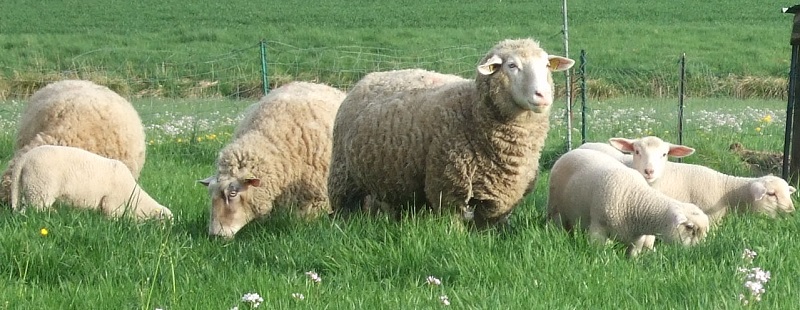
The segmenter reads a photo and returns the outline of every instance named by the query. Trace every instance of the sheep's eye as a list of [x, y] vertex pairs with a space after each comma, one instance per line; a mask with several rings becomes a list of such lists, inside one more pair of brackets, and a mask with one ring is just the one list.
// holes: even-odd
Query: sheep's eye
[[667, 157], [667, 153], [665, 153], [661, 156], [663, 157]]
[[518, 67], [515, 63], [508, 63], [508, 68], [514, 69]]
[[640, 155], [640, 151], [639, 150], [635, 150], [635, 155]]
[[776, 192], [767, 192], [767, 195], [772, 196], [776, 196]]

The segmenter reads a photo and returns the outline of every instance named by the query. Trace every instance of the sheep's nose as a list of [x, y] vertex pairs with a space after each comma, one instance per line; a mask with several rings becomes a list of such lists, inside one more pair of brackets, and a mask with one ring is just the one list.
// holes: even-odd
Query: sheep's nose
[[644, 171], [645, 174], [649, 176], [653, 175], [654, 173], [654, 169], [648, 168], [647, 167]]

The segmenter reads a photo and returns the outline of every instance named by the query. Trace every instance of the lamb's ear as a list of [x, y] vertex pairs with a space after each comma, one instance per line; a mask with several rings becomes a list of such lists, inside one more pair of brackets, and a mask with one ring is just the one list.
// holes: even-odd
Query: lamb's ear
[[209, 186], [209, 184], [213, 181], [215, 177], [214, 176], [210, 176], [210, 177], [201, 180], [197, 180], [197, 182], [205, 186]]
[[767, 193], [767, 189], [764, 183], [760, 181], [756, 181], [751, 183], [750, 188], [750, 192], [755, 201], [762, 200]]
[[549, 62], [548, 67], [551, 71], [556, 72], [562, 71], [566, 70], [570, 68], [574, 65], [575, 61], [571, 59], [565, 57], [549, 55], [548, 58]]
[[687, 146], [670, 144], [669, 148], [668, 155], [673, 157], [680, 158], [688, 156], [694, 153], [695, 149]]
[[501, 58], [497, 55], [493, 55], [482, 63], [478, 65], [477, 69], [480, 74], [485, 75], [489, 75], [495, 72], [503, 62]]
[[691, 225], [693, 225], [688, 219], [682, 212], [678, 212], [674, 214], [673, 218], [673, 222], [676, 226], [687, 225], [687, 223]]
[[629, 153], [630, 153], [634, 151], [633, 143], [634, 141], [630, 139], [622, 138], [613, 138], [609, 139], [609, 144], [617, 149], [622, 152]]
[[796, 188], [792, 186], [789, 186], [789, 193], [790, 195], [796, 192]]

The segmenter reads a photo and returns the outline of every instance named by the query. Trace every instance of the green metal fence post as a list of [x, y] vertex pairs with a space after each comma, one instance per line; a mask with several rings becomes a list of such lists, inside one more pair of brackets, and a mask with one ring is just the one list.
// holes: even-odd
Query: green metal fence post
[[582, 139], [581, 144], [586, 143], [587, 137], [586, 115], [587, 111], [586, 100], [587, 102], [586, 76], [585, 78], [586, 53], [584, 49], [582, 49], [580, 55], [580, 62], [579, 73], [581, 85], [581, 100], [582, 104], [581, 109], [581, 131]]
[[260, 42], [261, 63], [262, 67], [262, 77], [263, 89], [264, 95], [268, 94], [269, 90], [268, 77], [267, 64], [266, 45], [267, 45], [266, 41], [262, 39]]

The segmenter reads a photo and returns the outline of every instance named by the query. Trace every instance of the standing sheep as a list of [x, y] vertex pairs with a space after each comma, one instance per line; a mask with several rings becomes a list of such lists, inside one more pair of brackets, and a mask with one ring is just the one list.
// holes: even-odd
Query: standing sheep
[[172, 218], [171, 211], [157, 202], [140, 187], [127, 167], [120, 161], [103, 157], [79, 148], [62, 146], [42, 145], [26, 152], [19, 157], [11, 175], [12, 179], [11, 190], [11, 206], [14, 211], [23, 211], [23, 204], [29, 204], [40, 210], [48, 209], [58, 200], [78, 207], [100, 210], [109, 217], [117, 218], [127, 214], [137, 219], [160, 218]]
[[603, 244], [607, 239], [612, 238], [628, 245], [628, 255], [635, 256], [644, 248], [652, 247], [652, 241], [647, 235], [658, 235], [667, 241], [690, 245], [696, 244], [705, 237], [709, 224], [709, 219], [697, 206], [670, 198], [654, 189], [635, 171], [609, 156], [597, 151], [586, 149], [576, 149], [561, 156], [555, 163], [550, 174], [547, 210], [548, 218], [570, 231], [578, 224], [582, 230], [587, 230], [591, 239]]
[[395, 93], [370, 92], [372, 73], [359, 82], [344, 101], [335, 121], [332, 166], [328, 185], [332, 208], [336, 213], [345, 214], [355, 211], [367, 195], [389, 205], [427, 203], [428, 207], [437, 210], [448, 206], [461, 211], [465, 218], [473, 217], [475, 225], [480, 228], [502, 223], [529, 188], [537, 173], [539, 156], [549, 128], [549, 113], [553, 98], [552, 72], [566, 70], [575, 63], [571, 59], [549, 55], [532, 39], [502, 41], [491, 49], [478, 64], [476, 79], [449, 82], [437, 87], [400, 90]]
[[128, 101], [108, 88], [89, 81], [75, 80], [65, 80], [52, 83], [37, 91], [32, 95], [20, 118], [15, 145], [15, 155], [9, 163], [0, 183], [0, 201], [8, 201], [8, 192], [11, 181], [10, 176], [17, 157], [35, 147], [45, 144], [77, 147], [105, 157], [120, 160], [127, 166], [136, 180], [145, 162], [146, 143], [144, 129], [138, 113]]
[[256, 218], [270, 214], [274, 206], [295, 207], [299, 214], [310, 217], [329, 212], [327, 193], [327, 180], [331, 155], [331, 139], [334, 118], [338, 108], [345, 96], [343, 92], [328, 86], [303, 82], [293, 82], [274, 90], [248, 109], [248, 114], [236, 129], [235, 139], [220, 151], [216, 164], [216, 174], [198, 182], [207, 186], [211, 202], [209, 234], [231, 238], [245, 225]]

